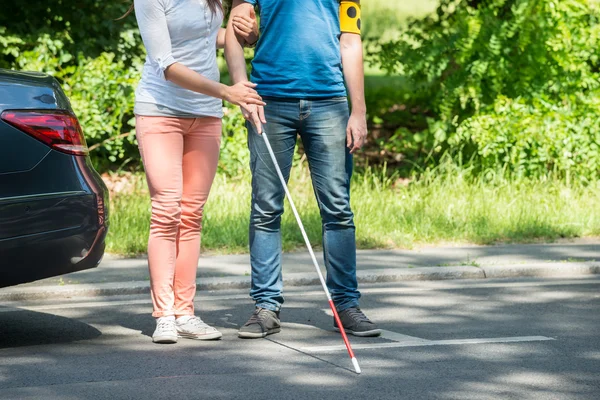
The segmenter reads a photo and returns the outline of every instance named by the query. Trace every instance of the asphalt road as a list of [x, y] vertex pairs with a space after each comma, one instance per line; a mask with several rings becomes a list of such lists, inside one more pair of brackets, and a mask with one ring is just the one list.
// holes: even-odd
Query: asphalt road
[[176, 345], [154, 345], [149, 339], [155, 323], [149, 314], [151, 308], [148, 296], [136, 296], [11, 303], [0, 303], [0, 399], [111, 399], [527, 399], [600, 399], [600, 277], [576, 279], [542, 279], [424, 282], [412, 282], [363, 286], [362, 308], [385, 330], [383, 338], [351, 338], [363, 371], [361, 375], [355, 375], [338, 333], [333, 332], [331, 317], [323, 294], [318, 287], [290, 288], [282, 314], [283, 332], [263, 340], [243, 340], [236, 337], [236, 329], [251, 314], [252, 306], [245, 291], [222, 291], [199, 294], [196, 306], [204, 320], [219, 327], [225, 335], [221, 341], [205, 342], [181, 339]]

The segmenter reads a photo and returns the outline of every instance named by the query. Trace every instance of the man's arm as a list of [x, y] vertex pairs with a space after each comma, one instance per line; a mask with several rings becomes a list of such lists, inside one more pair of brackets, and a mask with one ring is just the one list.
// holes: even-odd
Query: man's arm
[[225, 56], [233, 84], [248, 80], [247, 76], [243, 45], [245, 40], [234, 32], [233, 21], [236, 16], [247, 15], [250, 13], [253, 7], [252, 5], [242, 0], [233, 0], [232, 7], [226, 30], [225, 43]]
[[[243, 46], [251, 46], [257, 43], [258, 37], [258, 29], [255, 12], [251, 7], [248, 15], [239, 15], [232, 19], [235, 32], [239, 38], [243, 39]], [[226, 28], [220, 28], [218, 32], [217, 41], [217, 48], [222, 50], [225, 46]]]
[[355, 33], [342, 33], [340, 41], [342, 61], [344, 76], [349, 93], [351, 104], [351, 113], [347, 128], [347, 146], [352, 154], [364, 145], [367, 133], [366, 114], [366, 108], [364, 92], [364, 74], [362, 41], [360, 35]]
[[[248, 80], [246, 69], [246, 62], [243, 49], [244, 39], [235, 32], [233, 24], [235, 17], [246, 15], [250, 15], [253, 11], [253, 6], [242, 0], [233, 0], [232, 4], [232, 8], [227, 26], [225, 41], [225, 56], [231, 78], [234, 83], [244, 82]], [[258, 133], [262, 133], [262, 123], [266, 123], [264, 116], [264, 109], [260, 106], [251, 105], [241, 109], [246, 120], [251, 120], [257, 129]]]

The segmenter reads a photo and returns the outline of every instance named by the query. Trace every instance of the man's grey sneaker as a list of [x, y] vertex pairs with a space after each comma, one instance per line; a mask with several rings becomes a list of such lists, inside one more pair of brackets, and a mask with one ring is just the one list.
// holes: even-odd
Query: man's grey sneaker
[[223, 334], [213, 327], [210, 326], [204, 322], [197, 316], [185, 316], [177, 319], [176, 323], [176, 327], [179, 337], [200, 340], [209, 340], [220, 339]]
[[[367, 318], [365, 314], [357, 307], [351, 307], [338, 313], [341, 321], [346, 333], [362, 337], [372, 337], [381, 335], [381, 330], [377, 328], [377, 326]], [[340, 330], [334, 318], [334, 328], [337, 332]]]
[[248, 321], [239, 330], [237, 335], [241, 338], [263, 338], [268, 335], [280, 332], [280, 327], [279, 312], [275, 312], [264, 308], [257, 307]]
[[176, 326], [175, 318], [172, 316], [168, 317], [161, 317], [156, 320], [157, 325], [155, 330], [152, 336], [152, 341], [155, 343], [160, 343], [164, 344], [177, 343], [178, 337]]

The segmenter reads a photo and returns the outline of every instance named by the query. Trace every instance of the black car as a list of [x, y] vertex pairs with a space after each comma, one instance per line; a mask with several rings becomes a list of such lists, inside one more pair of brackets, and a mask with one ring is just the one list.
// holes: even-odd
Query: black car
[[66, 96], [55, 79], [45, 74], [0, 69], [0, 288], [95, 267], [103, 257], [108, 226], [108, 192], [102, 180], [91, 164], [82, 130]]

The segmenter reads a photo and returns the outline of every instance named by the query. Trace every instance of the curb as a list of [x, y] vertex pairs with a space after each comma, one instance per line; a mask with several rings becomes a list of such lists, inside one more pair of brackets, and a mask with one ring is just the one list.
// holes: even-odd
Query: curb
[[482, 268], [485, 272], [486, 278], [501, 278], [524, 277], [566, 277], [592, 275], [600, 274], [600, 264], [596, 263], [584, 263], [547, 263], [501, 266], [486, 266]]
[[[411, 281], [429, 281], [471, 279], [484, 279], [535, 277], [545, 278], [552, 277], [573, 277], [595, 275], [600, 275], [600, 263], [544, 263], [501, 266], [495, 265], [481, 266], [429, 267], [373, 269], [357, 272], [358, 282], [362, 284]], [[0, 289], [0, 302], [18, 301], [84, 297], [95, 297], [142, 294], [150, 292], [149, 281], [90, 284], [74, 284], [63, 286], [12, 287]], [[197, 283], [197, 290], [208, 291], [235, 289], [248, 289], [250, 285], [250, 276], [232, 276], [230, 277], [206, 278], [199, 279]], [[284, 277], [284, 286], [311, 286], [321, 284], [315, 273], [287, 273]]]

